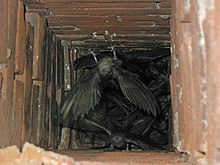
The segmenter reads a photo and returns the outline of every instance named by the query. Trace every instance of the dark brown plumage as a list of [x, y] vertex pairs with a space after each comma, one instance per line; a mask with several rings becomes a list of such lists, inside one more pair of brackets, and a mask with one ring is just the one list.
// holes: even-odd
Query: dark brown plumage
[[80, 61], [80, 57], [75, 63], [76, 69], [83, 68], [90, 68], [89, 72], [83, 76], [78, 81], [69, 92], [65, 98], [64, 103], [61, 110], [64, 121], [67, 116], [71, 114], [74, 120], [78, 120], [78, 117], [83, 117], [86, 113], [87, 115], [90, 110], [94, 110], [96, 105], [99, 104], [100, 99], [102, 96], [102, 91], [105, 87], [105, 83], [107, 82], [119, 87], [126, 98], [132, 103], [136, 105], [141, 109], [149, 114], [157, 116], [159, 110], [159, 106], [155, 97], [152, 93], [147, 87], [139, 78], [136, 74], [130, 72], [122, 67], [122, 61], [109, 56], [102, 58], [98, 60], [89, 56], [87, 57], [89, 58], [83, 57]]

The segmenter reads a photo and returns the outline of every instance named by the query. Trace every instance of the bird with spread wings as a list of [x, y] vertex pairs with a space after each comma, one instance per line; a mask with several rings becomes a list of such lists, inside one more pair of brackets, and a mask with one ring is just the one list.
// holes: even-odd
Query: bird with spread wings
[[111, 55], [97, 55], [92, 53], [88, 55], [78, 58], [74, 63], [76, 69], [89, 69], [89, 71], [79, 79], [73, 87], [67, 94], [64, 99], [64, 103], [61, 108], [61, 114], [64, 121], [70, 114], [72, 119], [76, 121], [79, 117], [83, 118], [85, 114], [86, 115], [91, 111], [95, 109], [96, 105], [98, 105], [101, 97], [102, 97], [102, 92], [106, 86], [104, 84], [107, 82], [119, 87], [123, 94], [129, 101], [137, 106], [145, 112], [154, 116], [157, 116], [160, 110], [160, 107], [155, 97], [148, 87], [139, 79], [138, 75], [127, 70], [122, 67], [122, 60], [115, 57], [115, 54]]

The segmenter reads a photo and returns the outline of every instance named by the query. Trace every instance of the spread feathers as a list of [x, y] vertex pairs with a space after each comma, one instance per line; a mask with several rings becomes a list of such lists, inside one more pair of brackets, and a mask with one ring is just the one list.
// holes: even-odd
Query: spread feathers
[[108, 56], [102, 58], [97, 61], [97, 59], [91, 56], [80, 58], [75, 61], [75, 65], [77, 69], [82, 68], [90, 68], [89, 72], [81, 77], [78, 81], [69, 92], [64, 99], [64, 103], [61, 109], [61, 112], [63, 116], [63, 120], [65, 120], [69, 114], [72, 116], [75, 121], [78, 117], [82, 117], [90, 111], [95, 109], [95, 106], [99, 104], [100, 99], [102, 95], [102, 91], [105, 87], [103, 84], [106, 82], [110, 82], [115, 85], [118, 85], [125, 97], [131, 102], [136, 105], [141, 109], [149, 114], [156, 116], [159, 111], [159, 106], [155, 97], [152, 93], [143, 82], [139, 79], [138, 75], [130, 72], [122, 67], [122, 61], [118, 59], [114, 59]]

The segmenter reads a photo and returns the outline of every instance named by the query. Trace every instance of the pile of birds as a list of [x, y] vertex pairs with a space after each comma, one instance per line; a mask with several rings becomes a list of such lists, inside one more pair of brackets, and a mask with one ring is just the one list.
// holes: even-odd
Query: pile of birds
[[130, 51], [120, 51], [116, 52], [113, 48], [113, 51], [108, 51], [97, 53], [92, 52], [80, 57], [74, 61], [74, 68], [77, 70], [85, 70], [84, 74], [81, 74], [77, 82], [67, 94], [64, 99], [64, 102], [61, 109], [63, 127], [70, 127], [78, 131], [77, 137], [82, 145], [95, 149], [104, 148], [112, 150], [132, 150], [136, 149], [147, 150], [169, 150], [171, 138], [170, 133], [170, 118], [171, 106], [169, 82], [169, 78], [170, 70], [169, 66], [170, 60], [169, 51], [163, 51], [162, 55], [151, 53], [151, 55], [143, 54], [137, 56], [138, 52]]

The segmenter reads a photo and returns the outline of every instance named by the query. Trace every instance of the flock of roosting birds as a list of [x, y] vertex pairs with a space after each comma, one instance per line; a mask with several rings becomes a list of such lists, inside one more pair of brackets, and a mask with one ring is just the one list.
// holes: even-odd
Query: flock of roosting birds
[[75, 70], [87, 70], [85, 74], [81, 75], [77, 82], [64, 98], [64, 102], [61, 109], [62, 119], [62, 126], [75, 128], [84, 135], [80, 138], [82, 143], [86, 143], [85, 136], [92, 149], [96, 149], [100, 148], [124, 150], [132, 150], [136, 149], [149, 150], [169, 150], [170, 134], [169, 122], [171, 107], [170, 102], [169, 75], [169, 52], [158, 56], [153, 56], [143, 55], [139, 56], [135, 55], [131, 52], [116, 52], [113, 48], [113, 51], [97, 53], [91, 52], [84, 56], [82, 56], [74, 61]]

